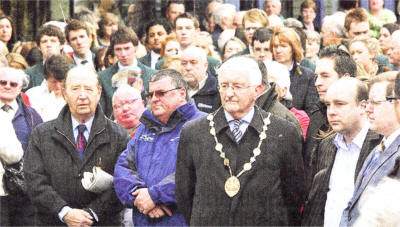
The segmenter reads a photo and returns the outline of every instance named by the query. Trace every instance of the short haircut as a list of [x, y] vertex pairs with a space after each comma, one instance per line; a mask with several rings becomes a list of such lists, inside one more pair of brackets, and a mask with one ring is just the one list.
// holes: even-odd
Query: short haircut
[[357, 68], [357, 64], [348, 52], [342, 50], [335, 46], [328, 46], [320, 51], [319, 55], [319, 59], [326, 58], [333, 60], [334, 66], [334, 70], [338, 73], [339, 77], [340, 77], [344, 76], [347, 72], [351, 77], [355, 77], [356, 75]]
[[172, 29], [169, 23], [164, 19], [154, 19], [156, 20], [152, 20], [146, 25], [145, 29], [146, 37], [146, 42], [148, 42], [149, 34], [149, 32], [150, 28], [157, 25], [161, 25], [165, 30], [168, 35], [170, 33]]
[[153, 74], [150, 79], [150, 83], [153, 82], [155, 82], [165, 78], [170, 78], [172, 83], [175, 88], [185, 88], [186, 92], [186, 100], [189, 101], [188, 89], [188, 85], [181, 73], [173, 69], [164, 69], [159, 71], [158, 71]]
[[184, 5], [185, 3], [185, 1], [183, 0], [169, 0], [167, 4], [167, 8], [166, 6], [167, 12], [169, 9], [171, 4], [180, 4]]
[[241, 51], [247, 48], [246, 47], [246, 46], [244, 42], [238, 38], [237, 37], [233, 37], [231, 38], [225, 42], [224, 46], [223, 47], [221, 52], [223, 56], [225, 53], [227, 44], [230, 42], [235, 42], [239, 44], [241, 48], [240, 52]]
[[[238, 73], [247, 74], [248, 76], [249, 81], [248, 82], [252, 85], [259, 85], [263, 83], [263, 79], [267, 78], [267, 73], [265, 65], [260, 61], [258, 61], [255, 57], [248, 55], [243, 55], [241, 56], [234, 56], [228, 59], [223, 63], [222, 63], [216, 71], [218, 75], [220, 75], [227, 70], [234, 70], [238, 72]], [[266, 70], [264, 71], [260, 71], [264, 69]], [[260, 66], [263, 65], [265, 66]]]
[[291, 46], [293, 55], [293, 59], [296, 63], [300, 63], [304, 56], [304, 50], [302, 47], [301, 41], [299, 36], [294, 29], [285, 27], [280, 27], [282, 28], [277, 28], [274, 32], [273, 36], [271, 38], [270, 45], [270, 49], [272, 53], [273, 51], [273, 45], [275, 42], [275, 40], [279, 40], [279, 42], [285, 42], [289, 44]]
[[228, 14], [232, 16], [233, 17], [235, 16], [236, 10], [235, 6], [229, 3], [225, 3], [215, 7], [212, 13], [214, 19], [214, 23], [220, 26], [222, 25], [222, 21], [224, 16]]
[[345, 17], [345, 13], [341, 12], [337, 12], [331, 15], [323, 17], [323, 26], [325, 30], [326, 28], [326, 32], [333, 32], [340, 38], [346, 37], [343, 31], [344, 27]]
[[245, 12], [245, 13], [243, 16], [243, 25], [245, 24], [245, 20], [246, 21], [253, 23], [259, 23], [263, 26], [261, 27], [266, 27], [269, 25], [268, 16], [265, 11], [258, 9], [254, 8]]
[[135, 32], [131, 29], [126, 27], [122, 27], [117, 30], [117, 31], [113, 33], [110, 39], [110, 44], [109, 48], [112, 50], [114, 50], [114, 46], [117, 44], [122, 44], [131, 42], [134, 46], [138, 46], [139, 41], [137, 36]]
[[254, 32], [251, 45], [253, 46], [254, 45], [254, 41], [260, 41], [258, 42], [262, 43], [266, 42], [270, 40], [273, 34], [273, 31], [270, 29], [268, 28], [263, 27], [259, 28]]
[[80, 65], [72, 68], [68, 71], [66, 76], [65, 78], [65, 82], [63, 85], [63, 86], [65, 89], [67, 85], [68, 77], [73, 73], [78, 73], [81, 75], [92, 75], [96, 80], [96, 84], [97, 88], [101, 88], [100, 82], [96, 72], [93, 67], [92, 67], [85, 65]]
[[307, 0], [303, 1], [300, 7], [301, 12], [302, 11], [307, 8], [310, 8], [314, 10], [315, 13], [316, 11], [316, 3], [312, 0]]
[[394, 31], [395, 31], [400, 29], [400, 25], [399, 25], [395, 23], [387, 23], [382, 26], [382, 27], [387, 29], [391, 35]]
[[177, 17], [176, 18], [174, 22], [174, 27], [176, 30], [176, 23], [178, 19], [187, 19], [192, 20], [192, 21], [196, 30], [197, 29], [199, 28], [199, 22], [197, 18], [191, 14], [187, 12], [186, 12], [182, 14]]
[[305, 30], [306, 37], [307, 41], [314, 42], [316, 42], [319, 46], [321, 42], [321, 37], [319, 33], [315, 31], [311, 30]]
[[88, 27], [84, 22], [74, 19], [69, 19], [65, 28], [65, 36], [68, 42], [69, 40], [70, 42], [69, 37], [69, 33], [72, 31], [80, 30], [81, 29], [85, 30], [86, 33], [89, 38], [90, 36], [90, 31]]
[[395, 90], [395, 95], [396, 97], [400, 97], [400, 72], [398, 72], [396, 76], [395, 84], [395, 88], [394, 92]]
[[394, 71], [389, 71], [391, 72], [385, 72], [377, 75], [373, 77], [372, 78], [369, 83], [368, 85], [368, 89], [370, 90], [374, 84], [381, 83], [387, 83], [386, 90], [386, 96], [392, 96], [392, 95], [395, 90], [395, 82], [397, 78], [398, 73]]
[[368, 100], [368, 89], [367, 85], [360, 80], [353, 78], [357, 81], [356, 84], [356, 91], [357, 93], [356, 98], [356, 102], [358, 103], [365, 100]]
[[51, 57], [46, 60], [44, 66], [43, 70], [44, 74], [44, 77], [46, 80], [50, 78], [50, 76], [53, 76], [56, 80], [60, 81], [64, 80], [67, 74], [71, 67], [70, 66], [66, 59], [61, 55], [52, 55]]
[[364, 22], [369, 22], [369, 18], [368, 13], [365, 9], [361, 8], [355, 8], [348, 11], [347, 14], [345, 18], [344, 28], [348, 31], [350, 30], [350, 27], [353, 22], [357, 23]]
[[40, 41], [41, 39], [44, 35], [49, 36], [53, 36], [57, 37], [61, 45], [64, 44], [65, 40], [63, 32], [57, 26], [51, 25], [46, 25], [39, 28], [38, 33], [36, 37], [36, 42], [39, 47], [40, 45]]

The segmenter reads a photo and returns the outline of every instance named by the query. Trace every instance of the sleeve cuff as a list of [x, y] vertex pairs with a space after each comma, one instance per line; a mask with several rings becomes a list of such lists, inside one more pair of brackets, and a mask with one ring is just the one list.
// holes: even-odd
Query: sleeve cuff
[[64, 206], [58, 214], [58, 216], [61, 222], [65, 223], [63, 219], [65, 216], [72, 208], [68, 206]]
[[93, 217], [95, 218], [96, 222], [99, 222], [99, 219], [96, 213], [90, 208], [88, 208], [92, 214]]

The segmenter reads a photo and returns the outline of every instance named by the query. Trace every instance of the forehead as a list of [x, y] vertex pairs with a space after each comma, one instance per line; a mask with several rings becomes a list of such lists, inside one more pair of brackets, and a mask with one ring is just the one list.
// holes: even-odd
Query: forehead
[[126, 100], [136, 99], [140, 99], [141, 97], [139, 93], [137, 93], [130, 91], [120, 91], [116, 94], [115, 99], [115, 101], [118, 102]]
[[193, 49], [185, 51], [182, 52], [182, 60], [189, 60], [194, 59], [198, 60], [201, 59], [201, 52], [196, 51]]
[[235, 41], [228, 41], [226, 45], [226, 48], [230, 47], [229, 48], [239, 47], [240, 48], [241, 47], [240, 43], [239, 43]]
[[180, 46], [178, 42], [174, 41], [169, 41], [168, 43], [167, 41], [166, 47], [172, 47], [170, 48], [175, 47], [179, 47]]
[[359, 49], [366, 50], [367, 48], [364, 43], [360, 41], [355, 41], [357, 42], [353, 42], [349, 48], [350, 49]]
[[350, 31], [355, 32], [360, 32], [364, 31], [369, 30], [369, 22], [365, 22], [367, 21], [363, 22], [352, 22], [350, 25]]
[[270, 41], [269, 40], [264, 42], [261, 42], [257, 40], [254, 40], [254, 46], [263, 47], [269, 47], [270, 43]]
[[316, 74], [325, 71], [334, 71], [334, 60], [329, 58], [320, 58], [322, 59], [318, 59], [316, 63], [316, 67], [315, 72]]
[[163, 89], [168, 89], [173, 87], [172, 85], [172, 81], [170, 77], [165, 77], [161, 79], [156, 81], [152, 82], [149, 83], [149, 90], [151, 91]]
[[231, 68], [220, 71], [218, 75], [218, 79], [220, 83], [239, 83], [243, 84], [250, 83], [250, 74], [248, 70], [244, 70], [238, 67], [231, 67]]
[[119, 43], [114, 45], [114, 49], [119, 48], [135, 47], [134, 46], [132, 42], [127, 42], [125, 43]]
[[76, 71], [69, 72], [66, 81], [66, 85], [67, 87], [76, 86], [86, 86], [95, 87], [98, 85], [97, 76], [89, 73], [85, 71], [78, 70], [74, 70]]
[[183, 11], [185, 9], [184, 4], [171, 3], [169, 7], [170, 10], [178, 11], [182, 10]]
[[52, 40], [57, 39], [58, 42], [59, 40], [57, 36], [53, 36], [43, 35], [40, 37], [40, 41], [51, 39], [54, 39]]
[[262, 24], [258, 22], [256, 22], [244, 21], [244, 27], [247, 27], [245, 28], [250, 27], [262, 27]]
[[373, 84], [371, 88], [370, 89], [369, 94], [369, 98], [382, 98], [386, 97], [386, 89], [389, 82], [385, 81], [384, 82], [380, 82]]
[[87, 35], [86, 30], [82, 29], [77, 29], [79, 30], [72, 30], [69, 32], [69, 36], [84, 35], [88, 36]]
[[164, 27], [165, 26], [159, 25], [161, 24], [157, 24], [152, 26], [149, 28], [149, 33], [155, 32], [159, 32], [162, 31], [166, 33], [166, 31]]
[[6, 71], [2, 71], [1, 73], [0, 71], [0, 78], [1, 80], [5, 80], [13, 82], [18, 82], [18, 84], [21, 80], [20, 81], [20, 76], [14, 75], [11, 73]]
[[0, 24], [4, 25], [5, 24], [11, 25], [10, 21], [6, 18], [4, 18], [0, 20]]
[[340, 84], [336, 83], [338, 84], [333, 84], [333, 86], [330, 86], [327, 92], [326, 99], [328, 102], [337, 101], [355, 102], [356, 90], [356, 89], [354, 85], [344, 86]]
[[191, 19], [187, 18], [178, 18], [176, 21], [176, 26], [190, 26], [194, 27], [194, 23]]

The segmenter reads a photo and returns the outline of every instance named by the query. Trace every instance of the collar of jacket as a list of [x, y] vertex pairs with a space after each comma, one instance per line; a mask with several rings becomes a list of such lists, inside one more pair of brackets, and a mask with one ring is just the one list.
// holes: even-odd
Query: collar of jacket
[[20, 116], [21, 115], [26, 115], [26, 116], [28, 120], [27, 122], [30, 129], [31, 128], [32, 130], [34, 122], [33, 121], [33, 117], [31, 112], [23, 101], [21, 95], [19, 95], [16, 99], [18, 105], [18, 109], [16, 110], [16, 114], [14, 115], [13, 120]]
[[209, 70], [207, 72], [207, 77], [206, 82], [202, 88], [196, 93], [199, 95], [211, 95], [217, 93], [218, 93], [217, 86], [217, 79], [211, 74]]
[[[68, 104], [66, 104], [60, 112], [56, 120], [55, 129], [60, 132], [64, 134], [67, 138], [71, 139], [71, 141], [75, 141], [73, 134], [71, 115]], [[99, 133], [103, 130], [105, 129], [106, 122], [106, 118], [104, 114], [99, 105], [97, 105], [97, 106], [90, 134], [88, 143], [89, 143], [91, 139], [91, 135], [94, 135]]]
[[[263, 118], [267, 117], [267, 113], [266, 112], [261, 110], [258, 106], [254, 106], [255, 109], [253, 118], [248, 126], [253, 128], [260, 134], [263, 130]], [[216, 134], [219, 134], [229, 128], [229, 125], [227, 121], [224, 112], [224, 110], [221, 106], [216, 112], [214, 118]]]
[[314, 109], [310, 112], [310, 116], [316, 112], [321, 112], [322, 115], [326, 116], [327, 108], [325, 104], [323, 102], [319, 101], [316, 105], [316, 108], [312, 108]]
[[256, 100], [256, 104], [262, 108], [264, 110], [269, 110], [274, 103], [276, 103], [278, 95], [277, 94], [275, 90], [276, 84], [272, 82], [271, 84], [270, 82], [270, 88], [269, 88]]
[[165, 124], [161, 122], [153, 115], [152, 116], [151, 110], [147, 109], [143, 114], [140, 120], [146, 127], [156, 132], [157, 133], [166, 133], [171, 131], [180, 123], [186, 121], [192, 117], [195, 113], [199, 111], [196, 106], [193, 100], [190, 100], [189, 102], [185, 104], [178, 107], [171, 115], [166, 124]]

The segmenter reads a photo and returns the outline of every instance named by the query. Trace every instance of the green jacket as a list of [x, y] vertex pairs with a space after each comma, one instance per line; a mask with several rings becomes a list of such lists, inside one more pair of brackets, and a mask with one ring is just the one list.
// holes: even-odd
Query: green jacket
[[[116, 89], [112, 87], [112, 81], [111, 83], [112, 76], [118, 72], [119, 68], [118, 69], [118, 64], [115, 64], [110, 67], [100, 72], [98, 72], [100, 83], [102, 87], [102, 93], [101, 97], [100, 104], [106, 116], [109, 117], [111, 116], [113, 111], [112, 104], [112, 97]], [[142, 74], [141, 77], [143, 81], [143, 85], [145, 90], [148, 91], [149, 87], [149, 82], [150, 78], [156, 71], [144, 65], [140, 62], [138, 60], [138, 67], [142, 70]]]
[[26, 69], [25, 72], [29, 77], [29, 84], [27, 88], [24, 90], [27, 90], [33, 87], [41, 85], [41, 84], [44, 79], [44, 74], [43, 72], [44, 68], [42, 63], [40, 63]]

